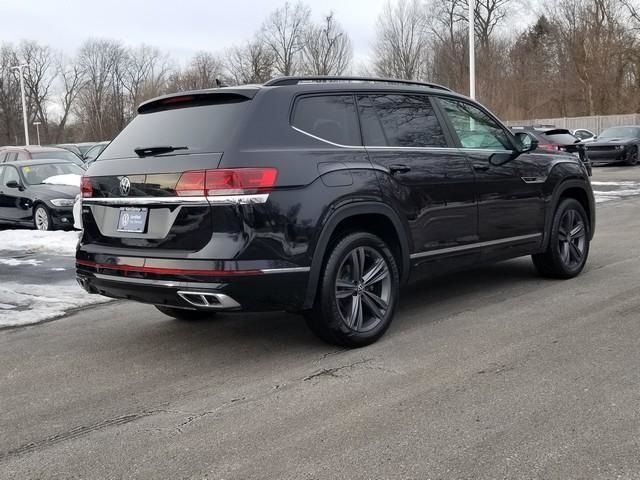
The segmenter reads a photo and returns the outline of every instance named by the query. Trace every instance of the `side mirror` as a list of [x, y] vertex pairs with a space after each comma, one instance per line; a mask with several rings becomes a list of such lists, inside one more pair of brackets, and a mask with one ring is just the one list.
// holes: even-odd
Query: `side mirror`
[[510, 151], [503, 152], [497, 152], [492, 154], [489, 158], [489, 163], [494, 166], [500, 166], [504, 165], [512, 160], [518, 156], [521, 152], [519, 151], [515, 153]]
[[23, 189], [22, 185], [20, 185], [16, 180], [12, 180], [8, 182], [7, 182], [6, 186], [9, 188], [15, 188], [21, 190]]

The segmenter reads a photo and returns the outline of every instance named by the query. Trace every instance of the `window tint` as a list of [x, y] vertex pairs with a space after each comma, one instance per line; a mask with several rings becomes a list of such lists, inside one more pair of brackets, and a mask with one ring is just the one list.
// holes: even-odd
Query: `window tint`
[[18, 153], [14, 152], [11, 151], [7, 153], [7, 157], [5, 161], [7, 162], [11, 162], [16, 160], [17, 154]]
[[6, 185], [11, 181], [15, 181], [19, 183], [20, 185], [21, 181], [19, 175], [17, 171], [14, 167], [6, 167], [3, 180], [4, 184], [5, 185]]
[[446, 147], [447, 143], [442, 129], [428, 97], [420, 95], [371, 95], [358, 97], [365, 146], [416, 147]]
[[61, 150], [57, 151], [52, 149], [51, 151], [37, 152], [32, 153], [32, 159], [49, 159], [66, 160], [72, 162], [77, 162], [78, 158], [75, 154], [65, 150]]
[[28, 160], [29, 158], [28, 154], [26, 152], [22, 151], [18, 151], [17, 153], [16, 151], [16, 156], [15, 160], [21, 161], [22, 160]]
[[352, 95], [331, 95], [329, 96], [321, 96], [303, 97], [297, 100], [291, 123], [294, 127], [325, 140], [342, 145], [361, 145], [354, 99]]
[[463, 148], [483, 149], [494, 150], [510, 150], [513, 148], [508, 136], [501, 126], [481, 110], [469, 104], [459, 101], [444, 99], [439, 99], [440, 102], [448, 116]]
[[2, 163], [6, 160], [7, 152], [0, 152], [0, 163]]
[[575, 136], [582, 140], [591, 138], [592, 136], [588, 131], [584, 130], [578, 130], [575, 132]]

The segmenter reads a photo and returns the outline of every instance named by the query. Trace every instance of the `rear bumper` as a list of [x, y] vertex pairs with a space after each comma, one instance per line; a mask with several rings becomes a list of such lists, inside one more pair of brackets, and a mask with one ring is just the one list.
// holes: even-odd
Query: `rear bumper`
[[236, 310], [249, 311], [298, 310], [302, 308], [309, 276], [309, 269], [305, 267], [273, 269], [264, 269], [264, 273], [218, 277], [210, 277], [201, 280], [192, 277], [178, 276], [172, 278], [168, 275], [158, 275], [139, 273], [130, 270], [119, 272], [106, 268], [77, 264], [76, 273], [77, 281], [87, 292], [106, 296], [111, 298], [131, 300], [143, 303], [181, 308], [204, 310]]

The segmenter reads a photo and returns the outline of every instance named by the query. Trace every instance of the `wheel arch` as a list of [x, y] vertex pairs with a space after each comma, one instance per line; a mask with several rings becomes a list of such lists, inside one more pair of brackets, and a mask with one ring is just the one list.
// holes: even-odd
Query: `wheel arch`
[[315, 299], [324, 261], [334, 242], [348, 232], [353, 231], [367, 231], [377, 235], [386, 241], [394, 254], [400, 270], [401, 283], [405, 283], [409, 276], [410, 264], [409, 258], [410, 248], [407, 231], [399, 217], [391, 207], [385, 204], [377, 202], [356, 202], [339, 208], [329, 216], [324, 225], [315, 246], [303, 308], [308, 309], [312, 307]]
[[561, 201], [566, 198], [572, 198], [578, 201], [583, 207], [587, 213], [589, 224], [589, 237], [590, 241], [594, 237], [596, 223], [595, 218], [595, 203], [591, 189], [583, 180], [571, 179], [564, 181], [557, 186], [553, 193], [550, 210], [545, 223], [544, 248], [546, 249], [548, 245], [554, 215]]

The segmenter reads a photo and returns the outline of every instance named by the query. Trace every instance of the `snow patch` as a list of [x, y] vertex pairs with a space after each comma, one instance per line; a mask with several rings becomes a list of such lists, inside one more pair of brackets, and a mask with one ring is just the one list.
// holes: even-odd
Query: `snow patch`
[[36, 266], [44, 262], [33, 259], [22, 259], [10, 258], [4, 259], [6, 258], [0, 258], [0, 265], [16, 266], [25, 265]]
[[109, 298], [97, 295], [88, 294], [75, 283], [48, 285], [40, 285], [9, 283], [0, 284], [0, 327], [10, 327], [34, 324], [62, 316], [70, 310], [95, 304], [110, 302]]
[[50, 177], [46, 178], [42, 183], [46, 184], [59, 185], [75, 186], [80, 188], [81, 182], [81, 176], [76, 174], [66, 174], [62, 175], [57, 175]]
[[23, 230], [5, 230], [0, 232], [0, 252], [41, 253], [53, 255], [68, 256], [74, 256], [80, 232]]

